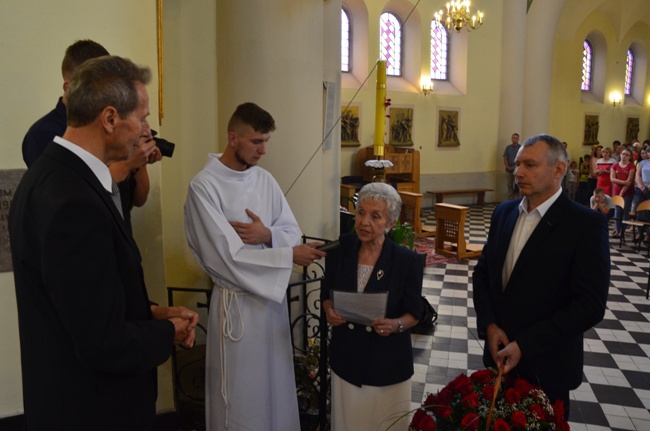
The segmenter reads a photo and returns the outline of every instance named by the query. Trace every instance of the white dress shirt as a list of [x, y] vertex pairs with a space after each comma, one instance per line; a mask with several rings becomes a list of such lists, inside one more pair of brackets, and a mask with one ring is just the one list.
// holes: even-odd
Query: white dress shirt
[[532, 211], [528, 213], [528, 201], [526, 197], [523, 198], [518, 207], [519, 213], [510, 242], [503, 268], [502, 279], [502, 286], [504, 290], [509, 280], [510, 275], [523, 248], [540, 221], [551, 206], [558, 198], [563, 191], [560, 187], [555, 194], [539, 205]]

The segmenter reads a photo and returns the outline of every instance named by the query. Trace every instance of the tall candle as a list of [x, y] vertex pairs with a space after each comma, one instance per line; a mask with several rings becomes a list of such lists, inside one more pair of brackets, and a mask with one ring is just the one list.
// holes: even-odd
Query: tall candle
[[374, 145], [374, 156], [384, 156], [384, 145], [385, 123], [386, 113], [385, 115], [386, 81], [386, 60], [379, 60], [377, 64], [376, 104], [375, 128]]

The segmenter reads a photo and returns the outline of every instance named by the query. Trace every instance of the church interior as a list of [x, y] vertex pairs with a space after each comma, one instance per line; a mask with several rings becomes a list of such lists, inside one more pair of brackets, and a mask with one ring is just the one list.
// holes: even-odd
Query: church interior
[[[151, 68], [149, 124], [164, 138], [177, 144], [174, 155], [148, 168], [152, 188], [146, 205], [132, 212], [133, 233], [142, 254], [146, 282], [151, 300], [167, 304], [169, 287], [181, 288], [173, 300], [189, 306], [206, 300], [203, 294], [181, 289], [207, 290], [212, 285], [190, 253], [183, 228], [183, 208], [190, 179], [203, 168], [208, 154], [223, 150], [228, 118], [238, 104], [251, 100], [273, 114], [277, 125], [260, 165], [276, 178], [305, 236], [335, 240], [339, 234], [342, 184], [355, 184], [373, 177], [363, 162], [377, 158], [373, 150], [380, 129], [387, 153], [403, 163], [395, 168], [394, 183], [398, 190], [420, 195], [420, 217], [424, 225], [435, 226], [434, 191], [469, 191], [473, 193], [445, 196], [445, 202], [470, 207], [464, 237], [472, 244], [484, 244], [490, 209], [508, 198], [502, 155], [514, 132], [525, 138], [545, 132], [567, 142], [570, 159], [579, 161], [595, 143], [610, 147], [613, 141], [650, 140], [650, 0], [474, 0], [470, 6], [485, 13], [480, 27], [446, 31], [446, 74], [441, 80], [433, 77], [441, 64], [432, 62], [432, 22], [437, 11], [445, 9], [444, 0], [228, 0], [68, 1], [29, 0], [0, 3], [0, 82], [0, 128], [2, 132], [0, 172], [26, 169], [19, 146], [30, 125], [53, 107], [62, 93], [61, 59], [67, 46], [79, 39], [95, 39], [110, 52]], [[594, 354], [588, 368], [595, 376], [572, 397], [577, 410], [572, 430], [650, 430], [650, 301], [645, 297], [649, 260], [644, 252], [612, 242], [612, 279], [605, 325], [589, 332], [585, 342]], [[425, 393], [437, 390], [458, 371], [476, 371], [478, 342], [462, 324], [472, 329], [471, 270], [477, 259], [471, 257], [425, 268], [424, 292], [441, 314], [435, 335], [413, 335], [416, 354], [414, 408]], [[17, 316], [13, 272], [6, 270], [0, 274], [0, 426], [23, 413]], [[401, 28], [400, 71], [386, 78], [387, 118], [377, 114], [377, 59], [382, 59], [380, 17], [387, 12], [396, 18]], [[171, 360], [159, 369], [158, 413], [163, 414], [176, 410]], [[7, 242], [6, 216], [10, 204], [0, 206], [0, 240]], [[342, 128], [345, 114], [354, 116], [354, 133]], [[589, 41], [590, 65], [585, 71], [585, 41]], [[633, 73], [628, 75], [630, 51], [633, 55]], [[622, 343], [621, 351], [609, 347], [608, 342]], [[476, 205], [479, 190], [486, 205]], [[459, 328], [456, 313], [465, 313]], [[444, 128], [453, 120], [453, 134]], [[588, 89], [583, 89], [586, 72], [589, 79]]]

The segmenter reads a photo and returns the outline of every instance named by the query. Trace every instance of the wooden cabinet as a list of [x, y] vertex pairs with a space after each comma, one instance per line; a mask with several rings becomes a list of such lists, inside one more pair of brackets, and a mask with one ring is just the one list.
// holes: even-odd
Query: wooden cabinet
[[[385, 170], [385, 175], [387, 182], [395, 185], [398, 191], [402, 191], [416, 193], [420, 193], [420, 156], [419, 151], [412, 148], [398, 147], [386, 145], [384, 159], [391, 161], [394, 166]], [[357, 175], [362, 176], [364, 181], [371, 182], [375, 172], [372, 168], [365, 166], [366, 161], [375, 159], [373, 146], [368, 146], [359, 150], [357, 154]]]

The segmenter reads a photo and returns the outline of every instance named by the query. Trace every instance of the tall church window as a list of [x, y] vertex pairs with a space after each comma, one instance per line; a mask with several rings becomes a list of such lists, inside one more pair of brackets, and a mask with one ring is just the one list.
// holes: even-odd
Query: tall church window
[[431, 65], [430, 76], [432, 80], [448, 80], [448, 57], [449, 53], [448, 46], [448, 35], [446, 30], [442, 24], [436, 20], [431, 20]]
[[402, 37], [401, 23], [395, 15], [387, 12], [382, 14], [380, 17], [380, 58], [386, 59], [386, 65], [387, 75], [392, 76], [402, 76], [401, 65]]
[[582, 70], [582, 76], [581, 91], [588, 91], [591, 89], [592, 71], [593, 62], [592, 53], [592, 47], [589, 41], [585, 40], [583, 44]]
[[342, 8], [341, 13], [341, 72], [350, 72], [351, 68], [350, 41], [350, 22], [347, 11]]
[[626, 73], [625, 78], [624, 95], [631, 95], [633, 75], [634, 61], [634, 55], [631, 49], [628, 49], [627, 53], [626, 62]]

